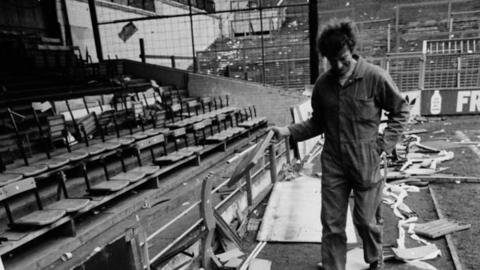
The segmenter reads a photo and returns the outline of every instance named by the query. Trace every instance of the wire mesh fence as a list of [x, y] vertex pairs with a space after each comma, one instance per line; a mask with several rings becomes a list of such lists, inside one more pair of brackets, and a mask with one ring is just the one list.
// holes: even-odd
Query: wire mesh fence
[[[132, 59], [207, 74], [224, 76], [288, 88], [302, 88], [310, 82], [310, 59], [317, 56], [310, 55], [310, 35], [308, 2], [297, 0], [242, 0], [220, 1], [201, 0], [178, 0], [143, 8], [139, 5], [127, 6], [105, 1], [96, 1], [97, 11], [102, 44], [106, 57]], [[467, 42], [465, 37], [480, 33], [480, 2], [472, 0], [400, 3], [395, 0], [342, 3], [328, 0], [318, 2], [318, 25], [320, 29], [333, 18], [350, 18], [356, 23], [358, 34], [357, 53], [388, 70], [402, 91], [417, 89], [460, 87], [478, 86], [478, 59], [477, 54], [480, 43], [473, 39]], [[463, 40], [456, 43], [443, 44], [430, 42], [430, 49], [422, 50], [424, 40], [431, 38], [438, 40]], [[319, 67], [320, 73], [328, 68], [328, 63], [321, 58]]]
[[222, 17], [230, 19], [226, 25], [228, 35], [223, 35], [204, 51], [197, 51], [198, 69], [199, 73], [213, 74], [289, 88], [302, 88], [310, 81], [309, 46], [308, 7], [303, 5], [293, 7], [280, 5], [261, 9], [251, 9], [251, 2], [245, 1], [233, 1], [231, 7], [242, 10], [222, 13]]

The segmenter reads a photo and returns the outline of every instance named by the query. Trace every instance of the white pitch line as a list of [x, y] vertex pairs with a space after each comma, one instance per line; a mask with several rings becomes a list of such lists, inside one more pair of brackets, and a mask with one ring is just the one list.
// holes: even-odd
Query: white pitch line
[[[457, 131], [459, 130], [455, 131], [456, 136], [464, 142], [471, 142], [471, 140], [461, 131]], [[476, 154], [479, 159], [480, 159], [480, 149], [477, 147], [473, 145], [469, 145], [468, 147]]]

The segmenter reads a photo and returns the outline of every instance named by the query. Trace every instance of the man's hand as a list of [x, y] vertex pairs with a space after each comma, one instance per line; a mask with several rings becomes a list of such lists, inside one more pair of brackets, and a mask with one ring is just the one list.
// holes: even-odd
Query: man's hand
[[282, 139], [282, 138], [290, 135], [290, 131], [289, 131], [288, 127], [283, 127], [273, 126], [268, 128], [269, 132], [270, 130], [274, 131], [275, 135], [278, 140]]

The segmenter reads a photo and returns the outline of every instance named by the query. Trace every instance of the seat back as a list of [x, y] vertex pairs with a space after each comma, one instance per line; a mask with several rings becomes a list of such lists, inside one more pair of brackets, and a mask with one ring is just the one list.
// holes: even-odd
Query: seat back
[[177, 104], [172, 104], [169, 108], [170, 117], [172, 120], [172, 122], [175, 122], [175, 118], [177, 115], [179, 116], [181, 120], [183, 120], [182, 111], [182, 107], [180, 103], [175, 103]]
[[192, 129], [195, 142], [195, 144], [199, 145], [199, 141], [198, 134], [196, 133], [201, 132], [202, 134], [203, 139], [204, 141], [206, 137], [205, 132], [205, 121], [203, 121], [193, 124]]
[[165, 142], [165, 139], [163, 134], [159, 134], [136, 142], [136, 147], [138, 150], [142, 150], [147, 148], [152, 147]]
[[174, 140], [175, 150], [179, 150], [178, 149], [177, 139], [182, 138], [184, 138], [184, 142], [186, 146], [188, 146], [188, 142], [187, 137], [186, 128], [182, 127], [184, 128], [179, 128], [172, 131], [172, 136]]
[[198, 106], [201, 104], [196, 100], [191, 100], [186, 103], [187, 109], [187, 111], [189, 115], [190, 116], [194, 109], [195, 114], [198, 115]]
[[49, 116], [47, 117], [48, 127], [49, 134], [52, 142], [53, 142], [61, 140], [63, 141], [66, 130], [66, 123], [64, 115], [52, 115], [54, 116]]
[[166, 112], [163, 110], [153, 110], [151, 114], [151, 119], [154, 127], [157, 128], [161, 127], [165, 127], [167, 121]]
[[115, 113], [113, 109], [111, 110], [106, 110], [99, 114], [98, 119], [98, 128], [102, 130], [103, 134], [108, 134], [109, 131], [112, 127], [113, 126], [118, 135], [118, 129], [115, 117]]
[[64, 115], [52, 115], [54, 116], [49, 116], [47, 117], [48, 129], [48, 136], [50, 141], [50, 145], [53, 149], [54, 148], [54, 144], [59, 141], [64, 144], [67, 148], [67, 149], [70, 153], [70, 145], [68, 141], [67, 128], [65, 119]]
[[[79, 125], [81, 130], [83, 134], [83, 139], [84, 139], [87, 146], [89, 146], [89, 139], [94, 136], [94, 135], [97, 130], [98, 120], [95, 112], [93, 112], [88, 115], [79, 121]], [[102, 141], [104, 141], [103, 133], [101, 131]]]
[[[200, 100], [201, 106], [202, 104], [202, 109], [204, 113], [212, 111], [212, 102], [213, 102], [211, 97], [201, 97]], [[208, 106], [208, 111], [207, 109]]]
[[0, 201], [3, 201], [8, 199], [18, 194], [20, 194], [31, 190], [36, 189], [36, 184], [34, 178], [25, 178], [27, 179], [20, 180], [16, 182], [0, 187]]

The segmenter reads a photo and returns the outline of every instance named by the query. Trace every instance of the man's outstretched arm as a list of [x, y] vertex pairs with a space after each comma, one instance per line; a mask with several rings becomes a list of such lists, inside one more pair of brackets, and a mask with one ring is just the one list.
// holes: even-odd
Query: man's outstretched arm
[[322, 134], [324, 131], [322, 124], [321, 110], [319, 106], [319, 94], [317, 90], [318, 89], [314, 89], [311, 100], [312, 114], [310, 118], [300, 123], [293, 124], [288, 127], [289, 132], [293, 139], [297, 141], [303, 141], [309, 139], [318, 135]]

